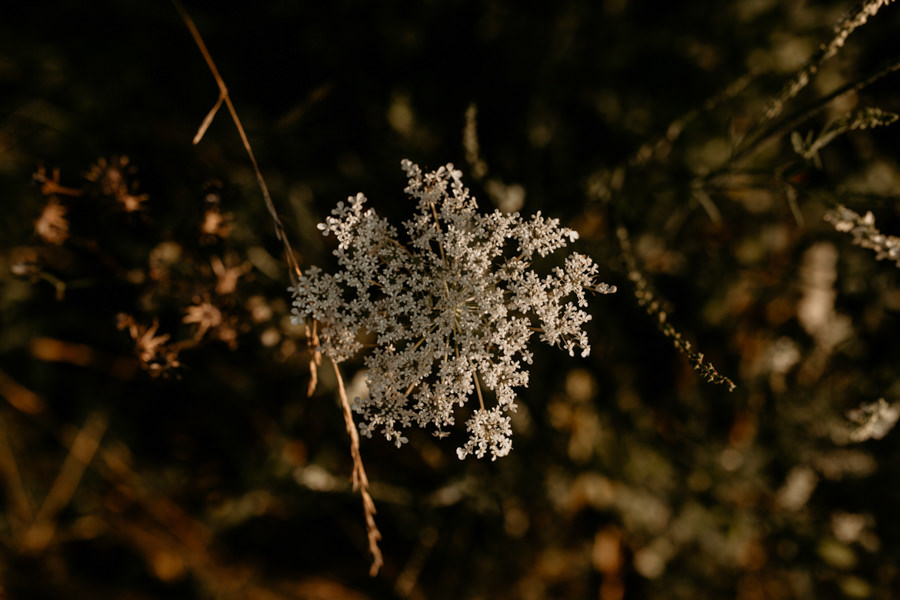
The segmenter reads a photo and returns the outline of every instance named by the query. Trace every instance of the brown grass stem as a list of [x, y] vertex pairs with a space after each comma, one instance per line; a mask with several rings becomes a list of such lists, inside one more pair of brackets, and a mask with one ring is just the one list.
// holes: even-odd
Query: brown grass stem
[[381, 534], [377, 527], [374, 517], [376, 513], [374, 502], [369, 492], [369, 483], [361, 457], [359, 445], [359, 434], [353, 421], [352, 412], [338, 364], [331, 360], [338, 383], [338, 389], [347, 431], [350, 438], [351, 457], [353, 461], [352, 480], [353, 488], [359, 490], [362, 498], [367, 529], [368, 545], [373, 558], [369, 573], [373, 577], [377, 575], [383, 563], [383, 557], [377, 542], [381, 539]]
[[205, 60], [220, 90], [220, 96], [213, 108], [204, 119], [193, 140], [193, 144], [198, 144], [211, 123], [223, 102], [226, 106], [238, 131], [253, 168], [268, 211], [274, 223], [277, 239], [282, 243], [290, 270], [291, 281], [296, 286], [297, 280], [302, 274], [282, 222], [276, 211], [267, 186], [254, 154], [246, 133], [230, 98], [227, 87], [216, 66], [201, 36], [192, 19], [179, 0], [171, 0], [185, 23]]
[[40, 552], [51, 542], [55, 528], [54, 519], [68, 504], [74, 495], [88, 466], [91, 462], [100, 445], [100, 441], [108, 426], [108, 415], [102, 411], [96, 411], [89, 416], [85, 424], [79, 431], [69, 447], [69, 451], [60, 468], [59, 472], [32, 523], [23, 538], [23, 546], [27, 551]]
[[[0, 475], [3, 479], [9, 508], [9, 514], [22, 523], [30, 523], [33, 518], [33, 512], [23, 482], [7, 432], [5, 421], [0, 420]], [[17, 525], [13, 521], [12, 525]]]

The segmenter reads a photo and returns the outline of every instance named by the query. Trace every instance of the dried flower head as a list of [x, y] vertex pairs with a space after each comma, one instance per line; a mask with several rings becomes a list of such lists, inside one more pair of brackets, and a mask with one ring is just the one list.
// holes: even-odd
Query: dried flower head
[[[312, 318], [322, 323], [322, 352], [340, 363], [364, 348], [359, 334], [374, 336], [375, 344], [366, 357], [368, 395], [355, 400], [354, 410], [363, 417], [359, 432], [369, 437], [379, 429], [399, 446], [407, 440], [402, 431], [413, 425], [435, 428], [437, 437], [446, 436], [445, 428], [455, 423], [454, 412], [476, 394], [479, 404], [467, 421], [468, 442], [457, 450], [459, 457], [505, 456], [512, 449], [509, 412], [517, 410], [513, 388], [528, 386], [528, 371], [522, 366], [533, 361], [526, 344], [535, 331], [542, 342], [587, 356], [590, 348], [583, 326], [591, 317], [586, 311], [585, 290], [611, 294], [616, 288], [596, 281], [598, 266], [588, 257], [574, 252], [543, 278], [531, 269], [535, 255], [545, 257], [575, 240], [579, 234], [538, 213], [530, 218], [498, 212], [482, 214], [451, 163], [427, 174], [407, 159], [401, 163], [409, 179], [405, 191], [418, 202], [414, 217], [403, 224], [408, 242], [400, 242], [397, 229], [364, 205], [366, 198], [361, 193], [340, 204], [319, 228], [338, 239], [335, 253], [341, 270], [330, 275], [312, 266], [292, 289], [294, 322]], [[487, 408], [484, 389], [494, 392], [494, 406]]]
[[46, 196], [51, 196], [60, 195], [77, 197], [83, 194], [83, 190], [62, 186], [60, 180], [60, 172], [59, 168], [54, 168], [48, 178], [46, 167], [40, 166], [37, 171], [33, 176], [34, 181], [41, 184], [41, 193]]
[[[236, 289], [239, 278], [251, 270], [252, 266], [248, 263], [243, 263], [239, 265], [227, 266], [223, 260], [217, 256], [213, 256], [211, 260], [211, 265], [217, 280], [215, 291], [220, 295], [225, 295], [233, 293]], [[232, 259], [228, 262], [234, 262]]]
[[135, 343], [135, 353], [142, 368], [155, 376], [167, 374], [170, 370], [178, 368], [180, 364], [178, 357], [179, 350], [176, 345], [168, 343], [170, 338], [169, 334], [156, 335], [160, 324], [156, 320], [149, 326], [137, 323], [131, 315], [120, 313], [117, 317], [117, 329], [122, 330], [127, 330]]
[[69, 237], [69, 223], [65, 216], [67, 211], [66, 207], [61, 204], [56, 197], [51, 197], [45, 206], [40, 216], [35, 223], [35, 233], [45, 242], [50, 244], [61, 245]]
[[137, 169], [130, 165], [128, 156], [114, 157], [110, 159], [100, 158], [85, 175], [86, 180], [96, 183], [102, 195], [112, 197], [125, 212], [134, 212], [140, 210], [148, 199], [148, 195], [135, 193], [138, 186], [136, 181], [131, 181]]
[[213, 240], [217, 238], [228, 238], [231, 232], [231, 224], [233, 217], [231, 213], [221, 213], [220, 208], [216, 205], [212, 205], [205, 211], [201, 227], [201, 235], [205, 241]]
[[850, 436], [851, 441], [860, 442], [870, 439], [883, 439], [895, 425], [900, 417], [900, 409], [895, 405], [889, 404], [883, 397], [874, 402], [864, 403], [859, 407], [849, 412], [847, 416], [855, 425], [852, 430]]
[[198, 341], [208, 331], [213, 328], [217, 327], [222, 323], [223, 319], [221, 311], [215, 306], [208, 301], [199, 301], [188, 307], [182, 322], [188, 324], [197, 324], [198, 326], [195, 336]]

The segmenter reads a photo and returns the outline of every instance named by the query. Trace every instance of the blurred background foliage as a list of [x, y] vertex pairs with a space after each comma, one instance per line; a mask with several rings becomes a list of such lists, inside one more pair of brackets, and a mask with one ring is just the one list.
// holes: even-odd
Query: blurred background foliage
[[[754, 143], [767, 102], [805, 65], [854, 5], [844, 1], [735, 0], [721, 3], [612, 0], [521, 4], [505, 1], [187, 3], [237, 107], [302, 265], [330, 266], [330, 243], [314, 229], [336, 202], [360, 191], [396, 223], [408, 214], [399, 162], [404, 157], [431, 168], [454, 161], [484, 208], [511, 203], [557, 217], [583, 234], [579, 249], [592, 255], [620, 293], [593, 300], [589, 359], [537, 348], [530, 388], [522, 390], [512, 455], [494, 463], [455, 459], [456, 440], [414, 435], [401, 450], [377, 438], [361, 444], [382, 529], [385, 567], [370, 580], [361, 502], [349, 487], [350, 456], [333, 377], [324, 370], [311, 398], [304, 331], [288, 322], [288, 271], [240, 139], [223, 112], [196, 147], [190, 141], [218, 94], [215, 83], [175, 9], [169, 3], [125, 0], [32, 2], [13, 0], [0, 5], [0, 356], [1, 594], [11, 598], [742, 598], [891, 598], [900, 586], [900, 466], [896, 433], [861, 441], [847, 412], [884, 397], [888, 426], [900, 389], [898, 270], [821, 220], [837, 202], [874, 215], [882, 232], [899, 232], [897, 128], [849, 130], [807, 161], [794, 152], [790, 133], [806, 138], [851, 111], [874, 107], [900, 113], [897, 75], [821, 103], [830, 93], [897, 63], [898, 6], [886, 6], [823, 66]], [[706, 383], [658, 327], [659, 312], [738, 389]], [[468, 164], [462, 136], [474, 103], [482, 165]], [[633, 294], [636, 270], [659, 302], [647, 311]], [[343, 367], [351, 389], [359, 363]], [[632, 251], [624, 255], [618, 232], [627, 232]]]

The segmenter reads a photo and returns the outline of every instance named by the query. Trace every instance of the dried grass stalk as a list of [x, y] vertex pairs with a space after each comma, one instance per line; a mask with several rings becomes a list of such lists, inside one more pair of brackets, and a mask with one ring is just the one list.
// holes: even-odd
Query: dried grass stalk
[[350, 449], [353, 462], [352, 479], [351, 479], [354, 490], [359, 490], [362, 498], [367, 530], [369, 549], [373, 557], [370, 573], [371, 577], [377, 575], [383, 563], [383, 557], [377, 542], [381, 539], [381, 534], [377, 527], [374, 517], [376, 513], [374, 502], [369, 492], [369, 483], [361, 457], [359, 446], [359, 435], [353, 420], [351, 408], [347, 397], [343, 380], [337, 362], [331, 361], [337, 378], [339, 395], [343, 411], [347, 432], [350, 438]]

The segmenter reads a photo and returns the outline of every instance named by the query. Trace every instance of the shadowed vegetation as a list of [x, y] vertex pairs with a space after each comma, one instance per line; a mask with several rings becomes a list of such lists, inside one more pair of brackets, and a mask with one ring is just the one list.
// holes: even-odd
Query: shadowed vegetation
[[[154, 2], [13, 2], [0, 6], [0, 475], [0, 597], [29, 598], [593, 598], [890, 599], [900, 584], [897, 506], [900, 291], [897, 29], [900, 8], [888, 2], [734, 0], [727, 3], [571, 0], [533, 7], [503, 0], [415, 3], [187, 3], [196, 36], [173, 4]], [[441, 438], [407, 427], [403, 447], [347, 429], [353, 399], [364, 391], [363, 355], [350, 357], [338, 371], [318, 356], [314, 330], [291, 322], [291, 286], [312, 264], [336, 272], [335, 241], [317, 230], [338, 202], [363, 191], [370, 206], [396, 226], [413, 215], [399, 162], [406, 157], [429, 171], [453, 161], [484, 212], [538, 213], [580, 233], [571, 248], [593, 260], [616, 295], [588, 297], [587, 358], [535, 345], [528, 386], [517, 388], [511, 451], [496, 461], [456, 458], [466, 438], [464, 410]], [[219, 70], [217, 80], [196, 44], [199, 36]]]

